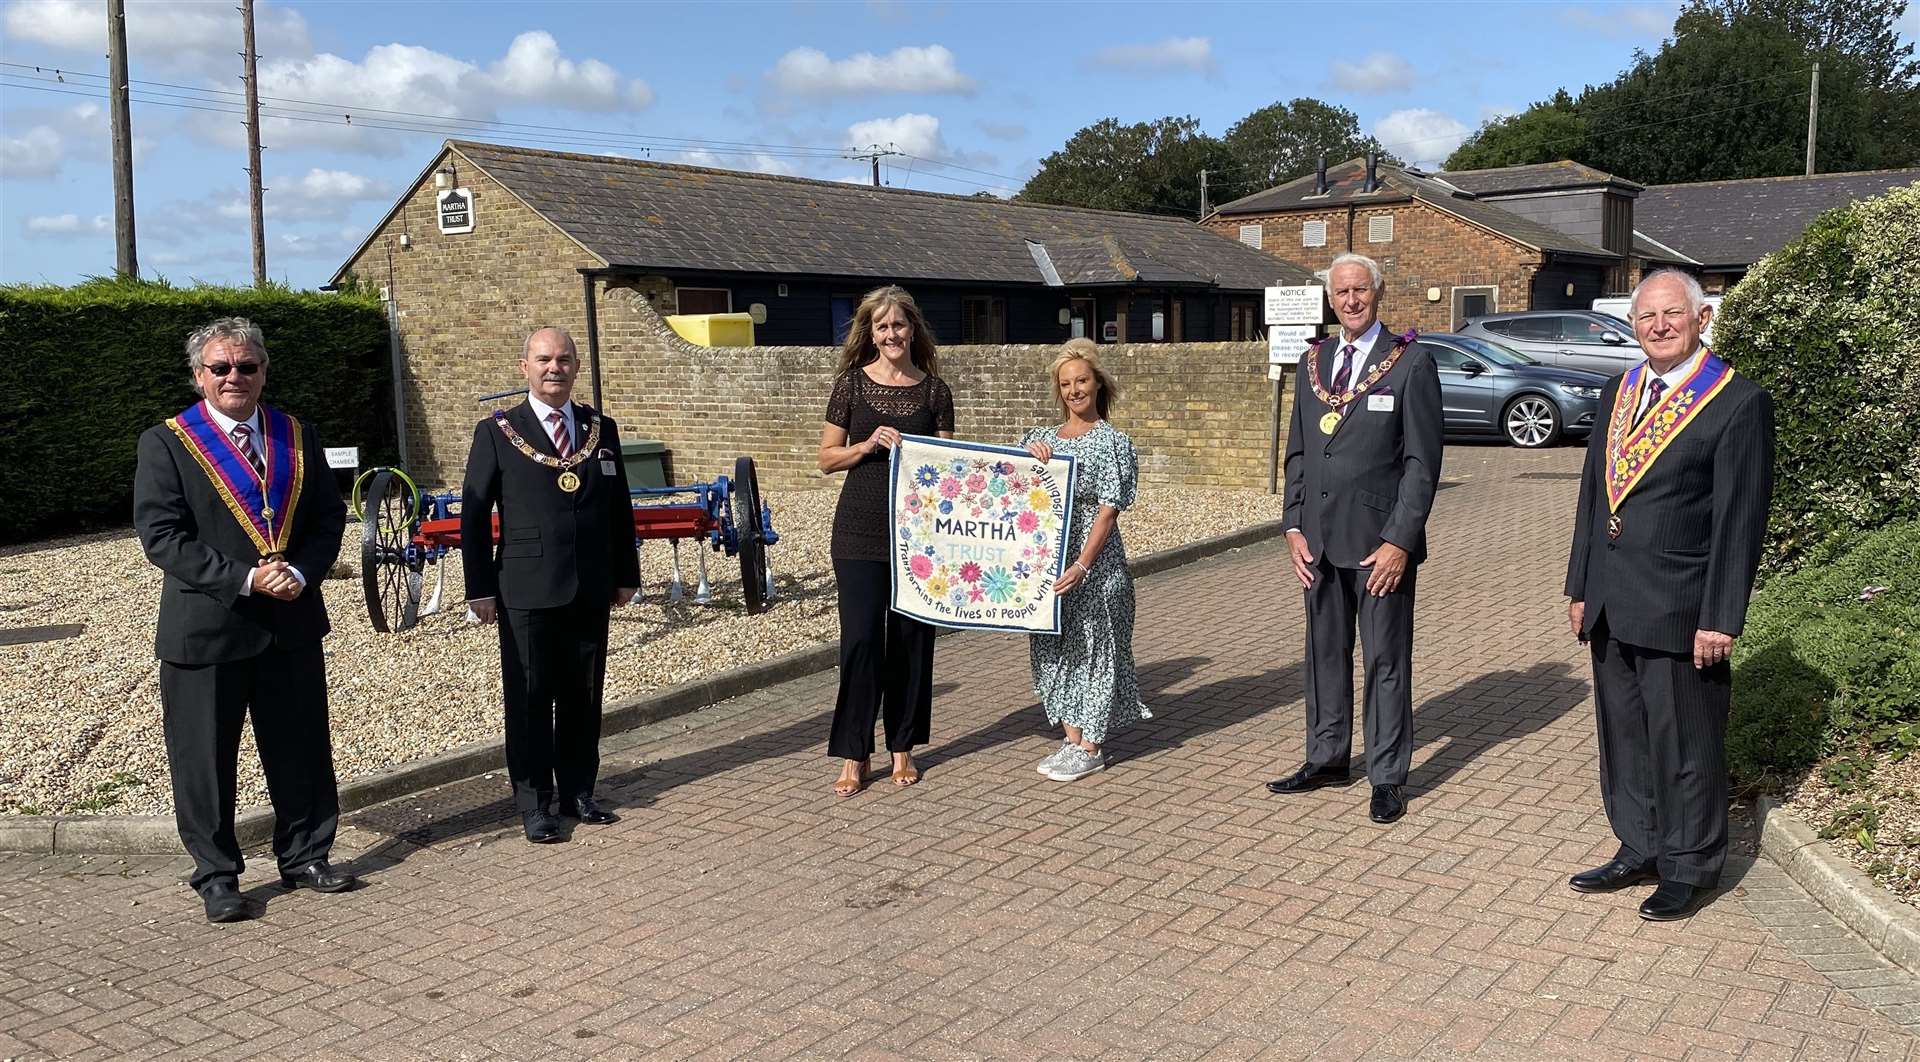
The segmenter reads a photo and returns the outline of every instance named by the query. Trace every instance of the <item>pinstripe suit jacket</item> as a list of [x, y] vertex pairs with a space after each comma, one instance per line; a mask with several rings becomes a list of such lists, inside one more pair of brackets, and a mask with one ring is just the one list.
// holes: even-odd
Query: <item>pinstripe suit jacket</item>
[[1585, 602], [1583, 635], [1590, 635], [1604, 617], [1610, 638], [1630, 645], [1669, 653], [1691, 653], [1697, 629], [1740, 634], [1765, 535], [1772, 484], [1774, 421], [1770, 395], [1739, 374], [1675, 438], [1620, 505], [1621, 532], [1617, 540], [1607, 536], [1608, 508], [1604, 474], [1608, 424], [1621, 379], [1616, 376], [1605, 388], [1584, 465], [1565, 591], [1571, 599]]

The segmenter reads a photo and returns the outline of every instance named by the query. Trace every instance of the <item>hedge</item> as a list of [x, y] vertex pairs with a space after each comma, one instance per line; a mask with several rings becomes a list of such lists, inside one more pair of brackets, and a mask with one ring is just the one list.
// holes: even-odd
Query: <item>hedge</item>
[[271, 361], [264, 399], [310, 423], [326, 445], [360, 445], [363, 465], [390, 460], [394, 449], [387, 325], [379, 300], [364, 294], [299, 292], [281, 288], [173, 287], [163, 282], [96, 279], [70, 288], [46, 285], [0, 285], [0, 393], [7, 395], [0, 407], [0, 541], [13, 541], [129, 522], [137, 440], [143, 431], [195, 401], [185, 360], [184, 340], [192, 330], [221, 316], [247, 316], [263, 329]]
[[1760, 261], [1727, 296], [1715, 324], [1716, 351], [1769, 391], [1775, 402], [1778, 433], [1775, 494], [1763, 572], [1791, 570], [1811, 555], [1860, 530], [1920, 517], [1920, 342], [1920, 187], [1918, 183], [1820, 215], [1797, 241]]
[[1796, 775], [1821, 758], [1841, 753], [1848, 763], [1869, 763], [1878, 753], [1899, 759], [1920, 747], [1920, 521], [1910, 521], [1864, 535], [1845, 548], [1830, 550], [1799, 570], [1771, 579], [1754, 597], [1734, 652], [1734, 700], [1727, 741], [1729, 769], [1742, 783], [1765, 784]]

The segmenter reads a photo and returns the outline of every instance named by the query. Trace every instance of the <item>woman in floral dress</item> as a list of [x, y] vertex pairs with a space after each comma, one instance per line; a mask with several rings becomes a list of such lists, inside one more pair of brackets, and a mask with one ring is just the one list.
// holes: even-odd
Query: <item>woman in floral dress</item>
[[1029, 430], [1021, 442], [1037, 460], [1048, 461], [1056, 454], [1072, 454], [1077, 460], [1070, 533], [1064, 554], [1070, 560], [1055, 586], [1062, 605], [1060, 635], [1031, 635], [1031, 662], [1034, 685], [1050, 724], [1064, 727], [1064, 744], [1039, 764], [1039, 772], [1054, 780], [1071, 781], [1105, 769], [1104, 745], [1111, 735], [1151, 716], [1139, 696], [1132, 651], [1135, 593], [1118, 526], [1119, 513], [1135, 501], [1138, 461], [1131, 440], [1105, 420], [1117, 389], [1098, 363], [1097, 346], [1088, 339], [1070, 340], [1048, 370], [1054, 394], [1067, 419], [1062, 425]]

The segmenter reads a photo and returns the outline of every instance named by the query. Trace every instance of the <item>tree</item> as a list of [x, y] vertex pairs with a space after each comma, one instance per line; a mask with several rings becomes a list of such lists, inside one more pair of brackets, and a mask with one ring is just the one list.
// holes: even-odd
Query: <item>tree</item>
[[1323, 152], [1331, 165], [1381, 149], [1377, 139], [1362, 134], [1356, 115], [1347, 109], [1312, 98], [1298, 98], [1288, 103], [1276, 102], [1252, 112], [1229, 128], [1224, 139], [1237, 167], [1227, 178], [1246, 193], [1262, 190], [1314, 172]]
[[1580, 114], [1572, 97], [1562, 88], [1549, 100], [1534, 104], [1521, 113], [1493, 119], [1485, 123], [1444, 162], [1444, 170], [1454, 170], [1489, 168], [1583, 158], [1589, 151], [1586, 119]]
[[1197, 118], [1168, 116], [1155, 121], [1123, 125], [1115, 118], [1106, 118], [1075, 133], [1060, 150], [1049, 154], [1016, 198], [1031, 202], [1182, 216], [1197, 216], [1199, 201], [1198, 174], [1201, 169], [1226, 169], [1233, 160], [1222, 141], [1201, 131]]

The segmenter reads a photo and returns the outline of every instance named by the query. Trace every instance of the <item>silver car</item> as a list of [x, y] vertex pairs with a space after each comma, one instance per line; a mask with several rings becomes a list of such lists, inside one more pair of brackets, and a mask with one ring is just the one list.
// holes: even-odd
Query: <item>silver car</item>
[[1518, 351], [1547, 366], [1593, 371], [1609, 375], [1621, 373], [1645, 358], [1627, 323], [1604, 312], [1572, 311], [1532, 311], [1492, 314], [1471, 320], [1458, 334], [1490, 340]]

